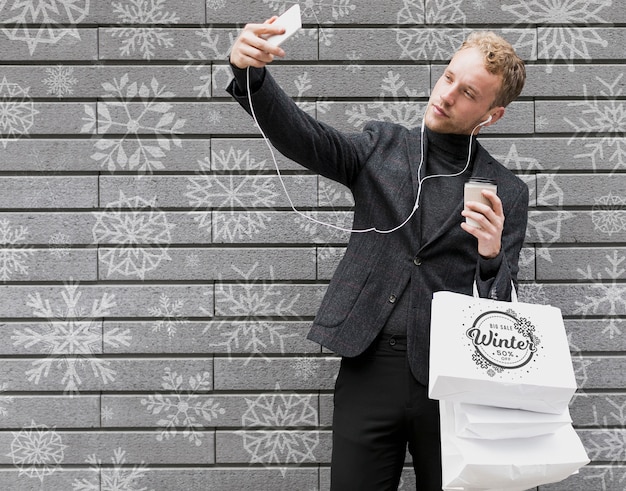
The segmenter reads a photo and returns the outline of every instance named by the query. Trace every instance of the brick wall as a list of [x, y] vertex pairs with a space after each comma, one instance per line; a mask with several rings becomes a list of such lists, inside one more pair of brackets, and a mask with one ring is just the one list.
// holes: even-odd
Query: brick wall
[[[270, 155], [250, 119], [223, 91], [231, 76], [225, 60], [235, 35], [246, 21], [262, 21], [293, 3], [280, 0], [188, 0], [52, 1], [0, 2], [0, 330], [0, 489], [65, 489], [150, 489], [327, 490], [333, 386], [339, 360], [304, 338], [348, 235], [307, 222], [290, 211]], [[316, 0], [302, 3], [305, 29], [285, 46], [289, 56], [271, 69], [284, 88], [308, 111], [339, 129], [357, 131], [371, 118], [418, 126], [431, 87], [471, 27], [500, 31], [527, 61], [528, 83], [520, 99], [510, 106], [504, 119], [481, 133], [483, 145], [527, 182], [531, 191], [529, 229], [521, 261], [521, 299], [557, 305], [565, 315], [579, 386], [570, 411], [592, 461], [579, 475], [541, 490], [624, 490], [626, 475], [626, 346], [623, 322], [626, 311], [626, 168], [624, 56], [626, 11], [620, 1], [593, 0], [563, 2], [502, 0]], [[293, 204], [327, 221], [350, 226], [351, 196], [343, 188], [277, 156]], [[410, 489], [415, 478], [407, 468], [400, 489]]]

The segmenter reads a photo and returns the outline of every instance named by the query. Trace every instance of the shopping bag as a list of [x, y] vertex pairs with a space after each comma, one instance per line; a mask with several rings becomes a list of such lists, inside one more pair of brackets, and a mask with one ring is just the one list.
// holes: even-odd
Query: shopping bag
[[590, 461], [579, 438], [571, 424], [564, 426], [550, 434], [526, 438], [519, 438], [492, 440], [458, 437], [455, 432], [454, 407], [452, 403], [447, 401], [440, 401], [441, 444], [442, 462], [442, 482], [444, 490], [502, 490], [508, 491], [529, 489], [541, 485], [560, 481], [567, 478]]
[[504, 302], [444, 291], [434, 292], [432, 304], [429, 369], [429, 398], [560, 414], [566, 409], [576, 389], [576, 383], [566, 334], [560, 310], [556, 307], [518, 302]]
[[462, 403], [452, 402], [454, 414], [455, 432], [457, 436], [469, 438], [494, 439], [525, 438], [548, 434], [552, 433], [567, 425], [571, 425], [572, 421], [568, 407], [561, 414], [553, 414], [522, 410]]

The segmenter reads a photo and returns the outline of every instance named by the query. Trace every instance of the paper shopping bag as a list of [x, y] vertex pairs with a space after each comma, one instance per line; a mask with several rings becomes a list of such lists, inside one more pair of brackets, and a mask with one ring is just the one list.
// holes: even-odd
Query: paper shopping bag
[[444, 489], [481, 490], [495, 489], [508, 491], [526, 489], [541, 485], [560, 481], [567, 478], [589, 462], [587, 455], [578, 436], [571, 425], [567, 425], [550, 434], [526, 438], [519, 438], [492, 440], [458, 437], [455, 432], [454, 411], [453, 404], [447, 401], [440, 401], [441, 442], [442, 462], [442, 483]]
[[553, 433], [563, 427], [571, 424], [572, 420], [568, 408], [559, 414], [540, 413], [531, 411], [452, 402], [454, 414], [455, 434], [460, 437], [490, 439], [526, 438]]
[[566, 409], [576, 389], [576, 383], [567, 339], [560, 310], [552, 306], [513, 302], [503, 302], [443, 291], [434, 293], [431, 319], [429, 397], [436, 399], [560, 414]]

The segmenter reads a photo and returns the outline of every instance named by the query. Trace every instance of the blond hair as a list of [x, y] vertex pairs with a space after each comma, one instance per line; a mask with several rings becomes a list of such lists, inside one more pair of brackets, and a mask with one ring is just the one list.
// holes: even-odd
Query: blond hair
[[493, 32], [487, 31], [476, 31], [471, 33], [459, 49], [476, 48], [483, 54], [484, 65], [488, 72], [502, 77], [502, 83], [492, 107], [506, 106], [518, 97], [522, 90], [525, 82], [526, 76], [524, 61], [518, 56], [510, 43]]

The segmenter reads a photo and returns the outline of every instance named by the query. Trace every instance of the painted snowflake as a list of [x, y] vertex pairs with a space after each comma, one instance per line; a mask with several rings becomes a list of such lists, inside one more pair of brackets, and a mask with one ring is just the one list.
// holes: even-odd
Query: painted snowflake
[[28, 244], [24, 243], [28, 234], [28, 228], [24, 226], [13, 227], [9, 219], [0, 219], [0, 280], [4, 282], [12, 280], [14, 275], [28, 275], [28, 268], [27, 261], [33, 252]]
[[[546, 174], [544, 167], [537, 159], [520, 155], [516, 145], [512, 144], [507, 155], [494, 155], [494, 157], [506, 167], [513, 170], [521, 176], [528, 175], [533, 176], [539, 172], [546, 178], [542, 180], [542, 187], [530, 186], [530, 203], [536, 200], [537, 204], [545, 208], [542, 213], [529, 214], [528, 221], [528, 233], [536, 236], [543, 247], [535, 249], [537, 255], [551, 262], [549, 246], [560, 241], [563, 228], [563, 223], [574, 216], [571, 212], [562, 210], [564, 199], [564, 192], [558, 183], [556, 174]], [[526, 266], [536, 259], [533, 254], [520, 256], [520, 264]], [[547, 213], [548, 209], [554, 212]]]
[[114, 450], [110, 464], [104, 464], [101, 459], [95, 454], [89, 455], [86, 460], [94, 474], [93, 478], [88, 479], [84, 478], [80, 479], [76, 478], [72, 484], [72, 491], [149, 491], [146, 487], [139, 487], [147, 469], [143, 462], [138, 466], [134, 466], [130, 467], [126, 462], [126, 452], [121, 447]]
[[60, 299], [44, 299], [39, 292], [29, 295], [27, 306], [33, 309], [33, 317], [45, 319], [46, 323], [35, 329], [28, 327], [16, 329], [11, 337], [15, 346], [23, 346], [28, 349], [39, 348], [39, 352], [49, 356], [32, 361], [32, 368], [26, 371], [28, 380], [38, 385], [42, 379], [50, 376], [55, 366], [63, 372], [61, 381], [65, 386], [65, 391], [72, 395], [78, 393], [79, 386], [83, 383], [83, 376], [92, 374], [105, 384], [115, 379], [116, 371], [110, 367], [110, 361], [93, 356], [101, 352], [103, 344], [116, 347], [129, 345], [131, 337], [128, 329], [123, 331], [117, 329], [110, 331], [103, 339], [101, 324], [102, 318], [110, 314], [111, 310], [115, 305], [114, 296], [104, 293], [100, 299], [94, 299], [90, 305], [85, 305], [78, 283], [69, 282], [65, 284]]
[[[347, 17], [356, 10], [356, 5], [350, 0], [307, 0], [301, 4], [301, 14], [302, 18], [308, 20], [317, 24], [321, 24], [319, 17], [322, 13], [329, 11], [331, 17], [335, 20], [339, 20]], [[263, 0], [263, 3], [267, 5], [272, 10], [276, 12], [281, 13], [288, 9], [296, 2], [292, 1], [278, 0]]]
[[70, 253], [71, 239], [66, 235], [60, 232], [58, 232], [51, 235], [48, 241], [48, 245], [54, 257], [58, 259], [62, 259], [67, 257]]
[[71, 37], [78, 41], [80, 40], [80, 31], [75, 28], [66, 27], [78, 24], [86, 18], [89, 13], [90, 0], [18, 0], [14, 1], [0, 0], [0, 15], [3, 19], [2, 23], [7, 27], [2, 28], [2, 32], [11, 40], [25, 42], [28, 46], [31, 57], [40, 44], [55, 44], [66, 36]]
[[584, 280], [593, 282], [590, 292], [583, 301], [575, 301], [576, 308], [572, 313], [584, 316], [593, 315], [603, 315], [607, 324], [601, 333], [608, 334], [610, 339], [622, 335], [621, 325], [622, 321], [618, 316], [622, 315], [626, 309], [626, 286], [619, 282], [624, 276], [626, 256], [620, 255], [616, 249], [612, 255], [607, 255], [606, 259], [610, 266], [604, 269], [605, 273], [594, 273], [589, 265], [584, 271], [581, 267], [578, 272]]
[[[227, 59], [230, 48], [235, 40], [233, 33], [228, 33], [228, 40], [222, 41], [224, 33], [214, 32], [213, 27], [204, 27], [194, 33], [202, 39], [200, 43], [202, 49], [193, 54], [190, 50], [185, 50], [185, 70], [189, 70], [193, 69], [199, 73], [199, 80], [200, 84], [193, 87], [193, 89], [197, 94], [197, 98], [208, 98], [212, 97], [211, 86], [226, 87], [226, 85], [232, 78], [232, 72], [229, 66], [225, 65], [213, 65], [212, 60], [219, 59]], [[225, 83], [221, 85], [217, 83], [217, 79], [223, 75]]]
[[43, 483], [45, 476], [51, 475], [58, 469], [64, 458], [64, 452], [67, 447], [63, 442], [60, 434], [56, 430], [45, 425], [37, 425], [33, 420], [30, 425], [23, 428], [18, 432], [12, 432], [13, 436], [10, 453], [6, 455], [11, 457], [14, 466], [19, 469], [19, 475], [25, 475], [30, 478], [37, 477]]
[[[149, 86], [143, 83], [131, 82], [126, 73], [118, 80], [101, 84], [107, 97], [115, 100], [106, 100], [99, 103], [97, 116], [91, 105], [85, 105], [85, 123], [81, 129], [82, 133], [94, 133], [97, 128], [98, 134], [122, 134], [123, 138], [100, 138], [95, 143], [96, 152], [90, 156], [108, 170], [113, 172], [117, 169], [147, 172], [157, 169], [164, 169], [161, 159], [166, 156], [165, 152], [170, 150], [172, 145], [181, 146], [179, 135], [186, 119], [177, 118], [175, 112], [171, 111], [173, 105], [165, 100], [175, 96], [172, 92], [166, 91], [154, 77]], [[142, 138], [143, 135], [156, 137], [154, 138]], [[139, 97], [140, 103], [133, 100]]]
[[34, 123], [35, 116], [39, 113], [34, 107], [32, 99], [29, 95], [30, 87], [24, 88], [15, 83], [8, 82], [7, 78], [3, 77], [0, 83], [0, 141], [5, 149], [7, 146], [8, 142], [28, 134]]
[[[459, 48], [465, 37], [465, 33], [456, 30], [452, 31], [445, 29], [428, 29], [413, 27], [397, 27], [396, 32], [396, 41], [401, 50], [400, 58], [415, 60], [447, 59]], [[424, 9], [423, 1], [414, 0], [403, 0], [403, 7], [399, 12], [397, 18], [399, 26], [407, 24], [422, 25], [425, 21], [430, 24], [465, 24], [466, 16], [461, 6], [463, 0], [434, 0], [428, 3], [428, 10]]]
[[[595, 77], [605, 88], [600, 93], [600, 98], [589, 98], [586, 85], [583, 86], [584, 100], [568, 103], [568, 107], [577, 107], [576, 113], [580, 115], [575, 121], [565, 118], [563, 119], [572, 127], [575, 132], [569, 142], [582, 139], [586, 142], [584, 146], [590, 151], [574, 156], [587, 162], [591, 161], [594, 171], [599, 162], [612, 164], [615, 171], [626, 168], [626, 138], [624, 134], [626, 130], [626, 104], [620, 99], [622, 92], [620, 85], [624, 74], [622, 73], [610, 84], [599, 77]], [[590, 135], [601, 134], [601, 138], [586, 138]]]
[[622, 232], [626, 229], [626, 200], [610, 193], [607, 195], [595, 199], [595, 203], [592, 210], [592, 221], [595, 230], [609, 235]]
[[426, 96], [425, 92], [410, 88], [407, 81], [403, 80], [401, 75], [389, 70], [386, 75], [381, 81], [380, 90], [380, 96], [377, 100], [370, 103], [353, 104], [350, 109], [346, 110], [346, 116], [348, 116], [348, 122], [358, 129], [362, 129], [365, 124], [372, 120], [386, 121], [402, 125], [408, 128], [413, 128], [419, 126], [423, 117], [424, 105], [408, 99]]
[[174, 226], [168, 222], [166, 213], [155, 207], [156, 197], [149, 201], [139, 196], [127, 198], [121, 190], [119, 200], [109, 203], [103, 211], [93, 213], [96, 219], [92, 232], [95, 244], [112, 244], [113, 247], [101, 250], [100, 260], [108, 266], [107, 275], [120, 274], [127, 277], [137, 277], [143, 280], [148, 272], [157, 269], [162, 262], [171, 260], [168, 250], [171, 239], [171, 232]]
[[[224, 305], [218, 315], [240, 318], [237, 322], [222, 320], [216, 327], [224, 341], [211, 344], [217, 347], [224, 347], [228, 353], [242, 351], [249, 354], [246, 364], [255, 356], [264, 357], [269, 346], [279, 349], [281, 354], [285, 352], [285, 340], [297, 334], [288, 332], [288, 328], [274, 319], [269, 321], [269, 317], [278, 317], [282, 318], [296, 316], [294, 306], [299, 298], [299, 294], [290, 298], [286, 295], [283, 287], [271, 281], [267, 282], [254, 280], [257, 263], [246, 273], [240, 270], [233, 265], [232, 269], [242, 276], [242, 281], [236, 284], [226, 283], [218, 283], [215, 287], [215, 296], [216, 304]], [[207, 326], [203, 333], [207, 331], [215, 326]], [[273, 270], [270, 268], [270, 276], [273, 281]]]
[[73, 76], [74, 68], [61, 65], [51, 68], [46, 68], [46, 73], [49, 76], [42, 81], [48, 88], [48, 93], [57, 97], [62, 98], [73, 93], [73, 87], [77, 84], [78, 80]]
[[[590, 27], [586, 28], [580, 28], [585, 25], [606, 24], [607, 20], [600, 15], [604, 9], [611, 6], [613, 0], [535, 0], [525, 1], [515, 0], [513, 4], [509, 0], [509, 4], [501, 5], [501, 9], [512, 14], [516, 18], [515, 23], [522, 25], [535, 24], [543, 26], [538, 31], [532, 30], [525, 30], [517, 41], [516, 47], [531, 46], [535, 57], [535, 42], [538, 47], [538, 58], [547, 61], [546, 71], [551, 72], [553, 63], [558, 60], [565, 60], [568, 64], [570, 71], [574, 71], [575, 66], [572, 62], [578, 59], [590, 60], [591, 56], [589, 52], [589, 47], [595, 45], [605, 48], [609, 43], [601, 37], [602, 30]], [[513, 33], [520, 31], [504, 30]]]
[[226, 5], [226, 0], [207, 0], [207, 8], [213, 10], [218, 10], [223, 9]]
[[319, 360], [315, 357], [307, 356], [302, 356], [296, 358], [292, 364], [293, 370], [298, 378], [302, 379], [306, 381], [314, 378], [317, 374], [319, 367], [317, 361]]
[[4, 382], [0, 384], [0, 417], [6, 417], [8, 414], [8, 408], [14, 401], [14, 397], [12, 396], [3, 395], [3, 393], [7, 391], [7, 384], [8, 383]]
[[296, 77], [294, 84], [297, 90], [297, 94], [294, 98], [295, 101], [302, 110], [315, 117], [316, 115], [328, 113], [330, 107], [329, 101], [322, 98], [317, 98], [315, 102], [308, 101], [306, 93], [310, 91], [313, 87], [311, 78], [308, 72], [306, 71]]
[[[228, 152], [212, 152], [215, 168], [233, 173], [217, 175], [211, 171], [211, 164], [207, 159], [199, 161], [200, 171], [188, 178], [186, 197], [194, 211], [193, 216], [200, 228], [209, 231], [213, 226], [213, 239], [216, 243], [221, 240], [232, 242], [249, 237], [265, 229], [271, 217], [267, 214], [257, 210], [246, 210], [247, 207], [271, 208], [276, 202], [278, 194], [274, 180], [266, 175], [252, 173], [243, 175], [237, 172], [238, 170], [252, 171], [265, 169], [265, 160], [256, 161], [249, 151], [236, 150], [231, 147]], [[244, 211], [220, 213], [212, 225], [212, 208], [243, 208]]]
[[157, 393], [141, 400], [141, 404], [154, 416], [160, 415], [162, 417], [155, 424], [163, 429], [156, 437], [158, 441], [167, 440], [176, 436], [180, 427], [184, 427], [182, 435], [197, 446], [202, 444], [203, 428], [225, 412], [224, 408], [219, 407], [219, 402], [198, 393], [210, 391], [212, 387], [212, 376], [210, 372], [203, 372], [189, 378], [188, 384], [189, 390], [184, 389], [183, 376], [166, 367], [163, 378], [162, 389], [174, 394], [167, 394]]
[[[123, 56], [132, 56], [137, 52], [146, 60], [150, 60], [155, 56], [157, 49], [173, 47], [173, 39], [162, 27], [150, 27], [136, 28], [111, 28], [106, 30], [114, 37], [119, 37], [122, 41], [119, 53]], [[112, 3], [113, 11], [118, 17], [121, 24], [176, 24], [180, 18], [174, 13], [165, 11], [167, 0], [125, 0]]]
[[[250, 464], [260, 463], [267, 466], [293, 464], [312, 463], [317, 461], [314, 452], [319, 443], [319, 434], [317, 430], [311, 429], [294, 429], [298, 428], [313, 428], [317, 426], [319, 419], [315, 401], [313, 395], [286, 394], [280, 392], [280, 388], [277, 384], [275, 393], [263, 394], [254, 399], [245, 398], [248, 407], [242, 417], [242, 426], [248, 428], [239, 432], [243, 439], [243, 446], [250, 456]], [[281, 473], [285, 475], [287, 467], [280, 467]], [[285, 427], [294, 428], [289, 430], [280, 429]]]
[[164, 294], [160, 294], [158, 306], [149, 308], [149, 312], [151, 316], [160, 318], [154, 325], [153, 332], [160, 332], [161, 330], [165, 330], [170, 338], [175, 335], [178, 327], [189, 322], [181, 313], [185, 303], [185, 300], [181, 299], [174, 301]]
[[[597, 423], [609, 428], [591, 432], [591, 436], [588, 441], [586, 447], [589, 457], [593, 461], [599, 461], [610, 462], [611, 465], [590, 467], [584, 478], [586, 481], [595, 482], [594, 486], [589, 489], [606, 491], [616, 489], [626, 483], [626, 471], [622, 465], [626, 459], [626, 432], [624, 428], [626, 421], [626, 402], [616, 402], [608, 395], [605, 400], [615, 409], [607, 415], [603, 416], [602, 421]], [[594, 405], [594, 411], [598, 411]]]

